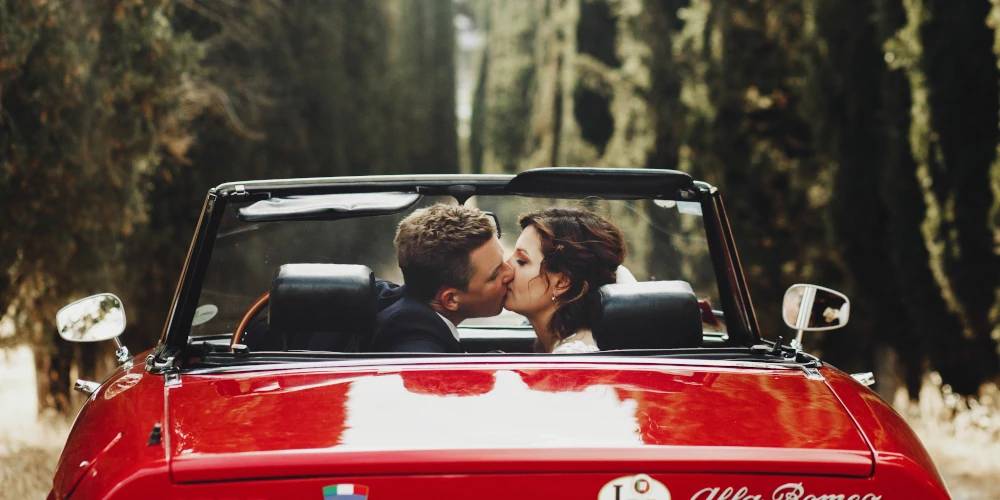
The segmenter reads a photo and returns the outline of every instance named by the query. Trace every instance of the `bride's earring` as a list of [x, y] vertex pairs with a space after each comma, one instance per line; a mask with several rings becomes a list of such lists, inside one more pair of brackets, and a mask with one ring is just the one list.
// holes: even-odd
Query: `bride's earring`
[[552, 299], [553, 302], [556, 301], [556, 296], [554, 295], [553, 294]]

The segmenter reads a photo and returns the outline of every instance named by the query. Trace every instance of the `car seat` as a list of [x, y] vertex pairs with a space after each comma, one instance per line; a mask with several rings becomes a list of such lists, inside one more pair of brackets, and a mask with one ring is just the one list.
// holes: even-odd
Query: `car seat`
[[599, 289], [600, 305], [595, 312], [593, 335], [600, 350], [698, 348], [702, 343], [702, 325], [701, 312], [697, 298], [688, 282], [682, 281], [650, 281], [634, 283], [619, 283], [604, 285]]
[[373, 272], [367, 266], [343, 264], [296, 264], [284, 264], [279, 267], [272, 282], [268, 317], [269, 333], [245, 341], [252, 351], [269, 350], [302, 350], [348, 352], [357, 351], [357, 346], [367, 342], [374, 332], [375, 308], [375, 280]]

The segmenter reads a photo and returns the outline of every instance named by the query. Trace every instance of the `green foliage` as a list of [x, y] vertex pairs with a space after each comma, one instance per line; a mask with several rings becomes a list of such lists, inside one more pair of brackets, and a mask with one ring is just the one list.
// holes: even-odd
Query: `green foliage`
[[[186, 127], [184, 81], [197, 66], [198, 50], [191, 38], [175, 35], [168, 21], [169, 5], [159, 1], [53, 2], [4, 0], [0, 5], [4, 49], [0, 55], [0, 196], [6, 208], [0, 212], [0, 268], [6, 271], [0, 281], [0, 304], [6, 304], [17, 329], [16, 339], [30, 336], [43, 352], [47, 349], [65, 349], [53, 345], [55, 309], [70, 298], [121, 282], [127, 271], [122, 256], [129, 239], [147, 219], [147, 188], [166, 156], [182, 159], [190, 140]], [[43, 379], [51, 378], [43, 369]]]
[[191, 166], [172, 164], [160, 167], [161, 178], [150, 195], [150, 221], [141, 231], [145, 244], [126, 260], [150, 264], [132, 268], [131, 282], [161, 284], [155, 287], [137, 287], [130, 303], [140, 314], [130, 316], [130, 328], [139, 347], [153, 346], [160, 332], [204, 196], [209, 187], [239, 179], [457, 171], [456, 136], [454, 114], [451, 1], [414, 2], [365, 0], [348, 2], [251, 0], [246, 2], [181, 2], [172, 15], [173, 26], [195, 38], [204, 54], [197, 78], [190, 83], [193, 99], [206, 107], [192, 125], [196, 139], [187, 155]]
[[[555, 49], [565, 65], [563, 88], [599, 89], [612, 102], [647, 111], [640, 121], [615, 111], [612, 137], [637, 137], [628, 151], [588, 160], [604, 166], [620, 165], [623, 158], [636, 153], [650, 166], [679, 168], [722, 188], [764, 336], [789, 335], [780, 320], [778, 305], [785, 288], [795, 282], [813, 282], [844, 290], [855, 300], [851, 323], [843, 332], [807, 336], [807, 346], [846, 370], [880, 368], [887, 347], [897, 352], [911, 395], [919, 388], [920, 375], [929, 364], [960, 392], [973, 392], [982, 380], [998, 374], [996, 339], [989, 338], [999, 310], [997, 202], [998, 76], [994, 34], [985, 26], [988, 5], [930, 0], [864, 0], [847, 7], [835, 0], [761, 0], [753, 2], [722, 2], [707, 0], [581, 0], [551, 12], [514, 4], [490, 3], [490, 46], [486, 48], [485, 95], [477, 106], [482, 130], [472, 163], [533, 166], [536, 155], [529, 148], [517, 158], [500, 157], [512, 144], [543, 145], [548, 134], [558, 135], [559, 159], [577, 159], [562, 152], [587, 133], [564, 117], [592, 116], [594, 110], [561, 110], [562, 121], [545, 119], [553, 110], [544, 90], [547, 55], [526, 59], [510, 34], [534, 25], [539, 33], [567, 33], [564, 23], [576, 23], [615, 36], [615, 57], [630, 69], [628, 75], [591, 58], [592, 41]], [[541, 83], [526, 99], [497, 107], [500, 97], [524, 92], [504, 69], [516, 59]], [[627, 87], [606, 84], [608, 74], [623, 80], [649, 74], [636, 99]], [[612, 16], [613, 30], [584, 15], [603, 3]], [[534, 53], [546, 50], [544, 35], [535, 35]], [[495, 123], [533, 124], [509, 131]], [[640, 138], [656, 137], [650, 148]], [[677, 249], [656, 248], [658, 256]], [[497, 20], [517, 20], [497, 28]], [[594, 106], [578, 100], [570, 106]], [[497, 60], [512, 51], [517, 57]], [[642, 56], [627, 62], [628, 53]]]
[[[0, 197], [8, 201], [0, 220], [4, 228], [2, 246], [8, 253], [0, 264], [6, 270], [18, 261], [17, 279], [48, 268], [77, 267], [78, 273], [59, 282], [60, 293], [74, 293], [78, 283], [104, 282], [106, 260], [119, 250], [110, 242], [130, 235], [146, 218], [145, 192], [147, 182], [167, 151], [182, 158], [188, 138], [180, 113], [183, 76], [195, 67], [197, 50], [189, 39], [173, 37], [162, 6], [131, 2], [105, 2], [100, 4], [8, 2], [5, 6], [4, 25], [23, 23], [37, 36], [11, 41], [20, 44], [4, 54], [3, 68], [10, 68], [0, 86], [3, 90], [3, 117]], [[38, 239], [40, 231], [49, 231], [49, 239]]]
[[451, 1], [288, 1], [207, 2], [196, 0], [105, 0], [92, 2], [0, 0], [0, 197], [6, 209], [0, 213], [0, 303], [5, 305], [3, 324], [16, 326], [15, 337], [0, 339], [5, 345], [29, 339], [35, 344], [40, 367], [42, 405], [68, 409], [70, 366], [79, 366], [81, 376], [100, 378], [97, 359], [108, 346], [70, 345], [57, 339], [52, 321], [57, 308], [73, 298], [101, 291], [117, 291], [128, 308], [129, 325], [123, 340], [136, 352], [154, 345], [159, 334], [205, 192], [215, 184], [236, 179], [407, 172], [457, 172]]
[[[994, 254], [989, 215], [993, 195], [989, 187], [989, 170], [996, 157], [998, 96], [1000, 75], [993, 63], [993, 35], [984, 23], [990, 7], [984, 3], [955, 5], [947, 2], [915, 1], [904, 2], [908, 23], [886, 42], [886, 59], [892, 67], [901, 67], [907, 77], [912, 98], [909, 141], [916, 167], [915, 173], [925, 207], [920, 227], [937, 291], [946, 306], [946, 312], [961, 328], [939, 331], [928, 337], [931, 360], [954, 387], [963, 392], [975, 390], [982, 378], [997, 374], [996, 344], [990, 337], [989, 311], [993, 302], [992, 293], [1000, 283], [1000, 262]], [[895, 65], [895, 50], [905, 54], [900, 65]]]
[[756, 299], [755, 305], [762, 328], [773, 338], [781, 327], [778, 306], [785, 287], [798, 281], [825, 281], [839, 272], [835, 247], [827, 246], [824, 217], [831, 195], [830, 181], [834, 173], [831, 164], [814, 155], [812, 137], [801, 108], [807, 72], [804, 63], [810, 43], [805, 34], [805, 16], [800, 2], [767, 2], [722, 4], [695, 0], [678, 14], [686, 24], [672, 42], [673, 57], [686, 68], [679, 93], [684, 119], [678, 156], [681, 168], [722, 188], [749, 283]]
[[[470, 1], [461, 3], [488, 33], [475, 96], [469, 151], [474, 172], [501, 172], [554, 164], [680, 168], [723, 189], [765, 337], [783, 334], [777, 305], [786, 286], [804, 280], [844, 290], [855, 300], [851, 326], [836, 334], [808, 336], [806, 344], [846, 370], [870, 368], [885, 345], [897, 351], [911, 392], [928, 365], [963, 393], [997, 373], [1000, 307], [1000, 135], [999, 4], [937, 0], [860, 0], [847, 10], [839, 0], [761, 0], [743, 3], [702, 0], [585, 0], [553, 3]], [[142, 350], [157, 339], [206, 188], [240, 178], [458, 171], [454, 84], [452, 0], [249, 1], [155, 0], [0, 0], [0, 281], [0, 331], [13, 324], [17, 333], [0, 344], [31, 340], [40, 356], [43, 404], [66, 408], [70, 364], [95, 372], [102, 348], [71, 346], [55, 340], [54, 311], [72, 298], [101, 291], [118, 291], [130, 312], [126, 339]], [[632, 257], [669, 252], [678, 260], [683, 252], [637, 241]]]
[[[188, 83], [192, 99], [206, 108], [191, 124], [196, 140], [187, 154], [191, 165], [167, 164], [159, 169], [160, 178], [149, 195], [150, 221], [139, 230], [145, 245], [133, 248], [126, 261], [147, 263], [130, 267], [129, 283], [155, 283], [159, 286], [132, 287], [136, 293], [125, 302], [139, 314], [130, 314], [129, 334], [138, 347], [147, 348], [157, 341], [207, 188], [224, 182], [243, 179], [457, 171], [456, 136], [454, 113], [451, 1], [419, 2], [365, 0], [352, 2], [251, 0], [244, 2], [179, 2], [171, 17], [173, 26], [196, 40], [204, 55], [196, 77]], [[364, 243], [343, 241], [344, 246]]]
[[[990, 169], [990, 184], [993, 196], [993, 203], [990, 213], [989, 227], [993, 230], [993, 255], [1000, 257], [1000, 143], [998, 143], [996, 157]], [[993, 53], [996, 57], [998, 70], [1000, 67], [1000, 0], [991, 0], [992, 7], [987, 19], [987, 25], [994, 33]], [[994, 302], [990, 311], [989, 320], [993, 327], [990, 337], [1000, 345], [1000, 286], [997, 286], [994, 292]]]

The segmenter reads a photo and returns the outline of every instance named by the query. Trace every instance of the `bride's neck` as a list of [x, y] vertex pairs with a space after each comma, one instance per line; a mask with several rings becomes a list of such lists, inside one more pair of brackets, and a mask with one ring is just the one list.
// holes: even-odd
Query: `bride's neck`
[[536, 333], [537, 338], [546, 352], [551, 352], [556, 343], [560, 340], [556, 334], [549, 329], [550, 324], [555, 311], [553, 308], [528, 317], [527, 318], [533, 329]]

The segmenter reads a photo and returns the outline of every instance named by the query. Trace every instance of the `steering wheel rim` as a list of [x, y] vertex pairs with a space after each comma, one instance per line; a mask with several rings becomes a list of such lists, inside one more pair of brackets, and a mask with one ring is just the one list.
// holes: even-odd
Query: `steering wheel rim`
[[269, 304], [270, 292], [267, 291], [255, 300], [244, 314], [233, 333], [233, 336], [231, 342], [231, 350], [232, 352], [235, 345], [242, 343], [246, 328], [254, 316], [265, 306]]

